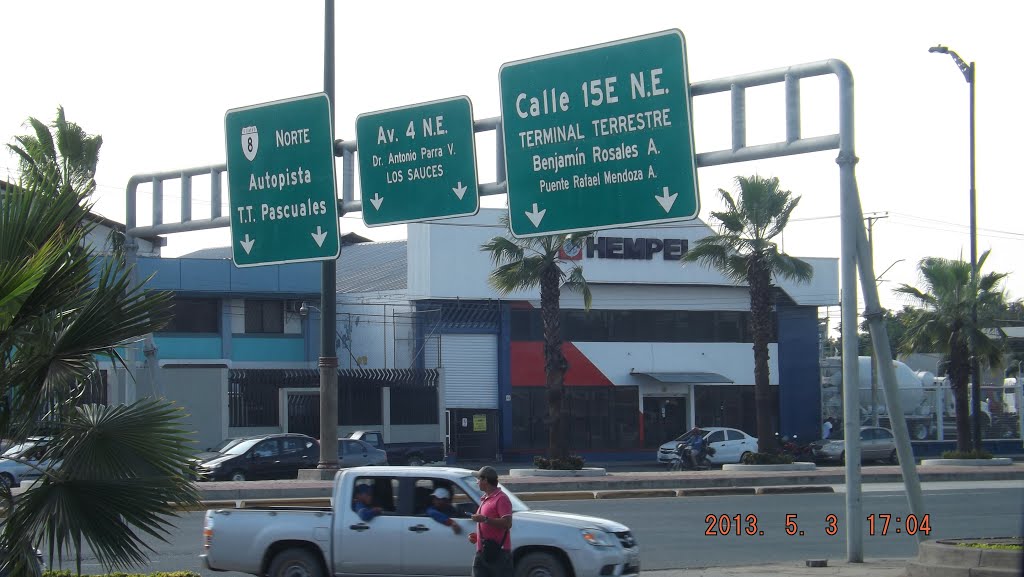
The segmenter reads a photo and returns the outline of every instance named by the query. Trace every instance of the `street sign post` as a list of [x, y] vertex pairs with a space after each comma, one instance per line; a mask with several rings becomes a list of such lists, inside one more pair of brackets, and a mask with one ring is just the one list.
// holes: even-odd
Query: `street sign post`
[[502, 65], [499, 75], [509, 211], [513, 236], [524, 237], [694, 219], [699, 207], [684, 36], [677, 29]]
[[358, 115], [356, 129], [364, 223], [370, 227], [473, 215], [479, 211], [479, 199], [472, 108], [469, 98], [465, 96]]
[[334, 145], [329, 102], [326, 94], [322, 93], [229, 110], [225, 115], [225, 128], [233, 260], [236, 266], [241, 267], [319, 260], [336, 259], [340, 251], [338, 214], [335, 188]]

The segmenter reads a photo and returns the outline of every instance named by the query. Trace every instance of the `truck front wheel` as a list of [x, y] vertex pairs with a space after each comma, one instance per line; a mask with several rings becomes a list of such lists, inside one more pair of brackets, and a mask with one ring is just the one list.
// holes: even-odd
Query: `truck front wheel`
[[282, 551], [275, 556], [269, 567], [267, 577], [324, 577], [320, 561], [311, 553], [306, 550], [293, 548]]
[[559, 559], [548, 553], [536, 552], [525, 555], [516, 563], [514, 573], [515, 577], [566, 577], [566, 573], [565, 568]]

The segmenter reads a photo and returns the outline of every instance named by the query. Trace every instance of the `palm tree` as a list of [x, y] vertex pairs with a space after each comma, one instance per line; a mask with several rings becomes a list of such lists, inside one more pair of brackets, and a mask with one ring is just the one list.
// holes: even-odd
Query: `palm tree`
[[771, 419], [778, 409], [773, 402], [769, 382], [769, 358], [768, 345], [772, 336], [773, 278], [780, 277], [801, 282], [810, 281], [814, 270], [807, 262], [783, 253], [772, 240], [783, 232], [800, 200], [789, 191], [780, 190], [778, 178], [763, 178], [755, 175], [750, 177], [735, 177], [739, 197], [735, 199], [726, 189], [717, 191], [728, 208], [723, 212], [712, 212], [710, 216], [719, 222], [719, 232], [698, 240], [682, 258], [682, 262], [698, 262], [716, 269], [734, 281], [746, 283], [749, 288], [754, 360], [755, 395], [758, 445], [759, 453], [773, 452], [776, 445]]
[[[994, 318], [1006, 307], [1005, 294], [997, 287], [1007, 275], [1002, 273], [989, 273], [972, 280], [970, 263], [936, 257], [929, 257], [921, 260], [918, 266], [923, 288], [903, 284], [894, 290], [909, 297], [916, 307], [911, 309], [906, 318], [906, 330], [902, 348], [903, 352], [940, 352], [949, 359], [948, 373], [954, 397], [957, 435], [957, 451], [970, 452], [972, 438], [969, 418], [968, 393], [972, 362], [970, 352], [972, 342], [977, 360], [983, 365], [992, 366], [1001, 362], [1003, 343], [987, 330], [995, 326]], [[987, 251], [980, 256], [977, 267], [980, 271], [991, 251]], [[973, 441], [974, 448], [980, 450], [981, 438]], [[977, 323], [972, 317], [972, 309], [977, 306]]]
[[[45, 420], [53, 437], [48, 450], [60, 467], [46, 467], [40, 480], [14, 500], [9, 487], [0, 483], [0, 504], [8, 509], [0, 528], [0, 548], [13, 574], [27, 574], [33, 547], [48, 546], [51, 558], [74, 555], [80, 572], [83, 540], [103, 565], [124, 568], [145, 562], [148, 548], [140, 533], [163, 538], [175, 513], [175, 503], [196, 505], [199, 496], [186, 475], [190, 450], [181, 422], [182, 410], [165, 401], [145, 400], [132, 405], [111, 407], [80, 405], [81, 385], [96, 374], [98, 357], [104, 356], [125, 366], [116, 350], [167, 324], [170, 295], [141, 289], [117, 258], [100, 258], [85, 242], [93, 227], [86, 219], [90, 206], [86, 201], [95, 169], [70, 161], [75, 144], [61, 145], [61, 156], [34, 156], [21, 162], [28, 172], [19, 184], [0, 189], [0, 394], [7, 406], [0, 414], [0, 437], [20, 440], [37, 431]], [[67, 134], [85, 135], [83, 131], [73, 130]]]
[[56, 118], [52, 125], [56, 132], [51, 132], [50, 127], [34, 117], [28, 119], [25, 125], [31, 127], [34, 133], [15, 137], [16, 144], [7, 144], [8, 148], [18, 156], [21, 178], [24, 184], [53, 180], [63, 189], [72, 189], [88, 196], [96, 188], [94, 179], [102, 140], [100, 135], [89, 135], [77, 124], [66, 120], [63, 107], [58, 107]]
[[[568, 457], [567, 408], [564, 402], [564, 376], [568, 369], [568, 363], [562, 352], [560, 324], [560, 288], [582, 293], [585, 309], [590, 310], [592, 296], [581, 266], [560, 258], [560, 250], [565, 246], [579, 243], [591, 233], [574, 233], [525, 238], [495, 237], [481, 247], [482, 251], [489, 252], [495, 268], [489, 275], [489, 284], [503, 295], [540, 286], [541, 309], [544, 337], [544, 352], [548, 410], [549, 437], [548, 458], [560, 459]], [[508, 215], [502, 217], [501, 222], [510, 233]]]

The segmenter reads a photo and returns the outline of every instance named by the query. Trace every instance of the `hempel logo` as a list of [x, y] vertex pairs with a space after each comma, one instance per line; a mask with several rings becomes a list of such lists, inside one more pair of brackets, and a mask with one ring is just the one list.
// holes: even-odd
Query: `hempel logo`
[[559, 258], [563, 260], [578, 261], [587, 258], [630, 260], [652, 260], [659, 252], [666, 261], [679, 260], [688, 249], [688, 239], [673, 239], [614, 237], [589, 237], [584, 240], [574, 241], [567, 241], [559, 251]]

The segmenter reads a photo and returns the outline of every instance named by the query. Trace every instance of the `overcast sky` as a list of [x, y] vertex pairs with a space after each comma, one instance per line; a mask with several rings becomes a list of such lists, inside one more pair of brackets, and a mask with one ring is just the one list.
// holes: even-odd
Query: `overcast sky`
[[[458, 95], [470, 96], [476, 118], [499, 116], [498, 69], [505, 62], [678, 27], [685, 34], [691, 82], [834, 58], [847, 62], [855, 78], [857, 172], [863, 211], [889, 214], [874, 225], [876, 275], [897, 260], [880, 285], [884, 305], [897, 308], [901, 302], [889, 290], [899, 282], [916, 283], [916, 263], [926, 255], [969, 259], [968, 85], [950, 57], [927, 52], [941, 42], [977, 64], [977, 171], [979, 251], [993, 249], [986, 269], [1013, 273], [1006, 285], [1012, 298], [1024, 297], [1024, 279], [1016, 270], [1024, 245], [1024, 206], [1018, 168], [1024, 118], [1018, 101], [1024, 92], [1019, 55], [1011, 47], [1020, 31], [1011, 3], [913, 2], [630, 2], [337, 2], [336, 138], [353, 139], [357, 114]], [[323, 1], [62, 2], [39, 0], [0, 3], [6, 61], [0, 121], [0, 140], [9, 143], [29, 116], [52, 121], [57, 105], [64, 105], [68, 118], [104, 138], [98, 173], [97, 213], [125, 221], [125, 184], [132, 175], [225, 162], [224, 113], [230, 109], [323, 90]], [[737, 175], [779, 176], [783, 186], [804, 197], [784, 238], [784, 250], [798, 256], [839, 256], [839, 190], [835, 151], [700, 169], [701, 217], [721, 207], [716, 191]], [[778, 85], [748, 91], [748, 145], [782, 140], [785, 133], [782, 87]], [[825, 77], [802, 83], [804, 136], [838, 132], [838, 104], [835, 78]], [[728, 94], [694, 98], [695, 145], [698, 153], [729, 148]], [[164, 256], [180, 255], [202, 247], [229, 244], [227, 228], [218, 231], [170, 235]], [[405, 226], [365, 229], [358, 214], [342, 218], [342, 233], [355, 231], [376, 240], [405, 238]], [[477, 137], [480, 181], [494, 181], [494, 132]], [[178, 219], [176, 184], [165, 187], [165, 221]], [[14, 157], [0, 153], [0, 178], [16, 178]], [[139, 223], [149, 224], [149, 191], [141, 188]], [[209, 196], [192, 210], [196, 218], [209, 214]], [[484, 199], [484, 207], [506, 206], [501, 196]], [[200, 200], [208, 185], [197, 180], [193, 185]]]

